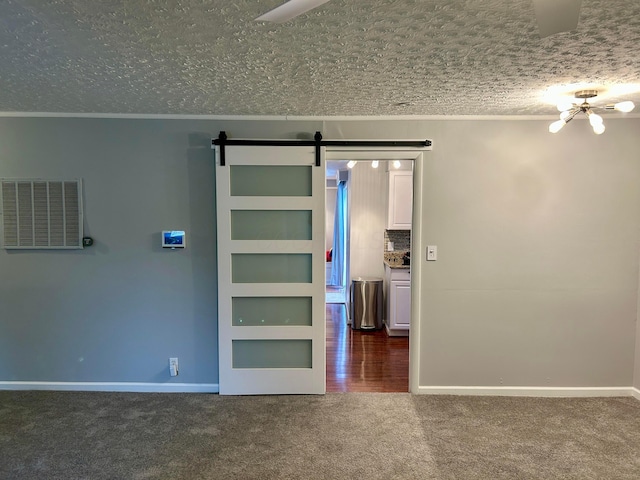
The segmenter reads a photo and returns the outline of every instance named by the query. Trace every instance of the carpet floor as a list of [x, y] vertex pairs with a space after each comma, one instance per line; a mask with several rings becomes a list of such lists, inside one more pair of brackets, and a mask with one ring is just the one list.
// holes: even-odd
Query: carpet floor
[[638, 480], [640, 476], [640, 402], [632, 398], [557, 399], [489, 397], [415, 396], [408, 394], [330, 394], [323, 396], [273, 396], [229, 397], [201, 394], [157, 394], [0, 391], [0, 479], [373, 479], [593, 479]]

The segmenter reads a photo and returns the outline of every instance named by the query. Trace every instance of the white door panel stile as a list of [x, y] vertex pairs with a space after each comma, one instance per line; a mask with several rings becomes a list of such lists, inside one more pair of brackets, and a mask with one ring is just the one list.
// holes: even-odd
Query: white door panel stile
[[[325, 392], [326, 358], [325, 348], [324, 259], [324, 228], [325, 188], [324, 147], [321, 153], [321, 166], [315, 167], [315, 148], [311, 146], [280, 147], [270, 146], [226, 146], [226, 166], [220, 166], [219, 146], [216, 150], [216, 172], [218, 235], [219, 309], [218, 313], [220, 394], [321, 394]], [[268, 196], [230, 196], [230, 170], [233, 165], [253, 166], [311, 166], [311, 196]], [[311, 240], [231, 240], [231, 212], [235, 210], [304, 210], [312, 212]], [[261, 254], [311, 254], [311, 283], [232, 283], [232, 254]], [[311, 297], [311, 326], [288, 325], [268, 326], [233, 326], [232, 321], [232, 303], [234, 297]], [[233, 340], [292, 340], [311, 340], [311, 368], [233, 368]]]

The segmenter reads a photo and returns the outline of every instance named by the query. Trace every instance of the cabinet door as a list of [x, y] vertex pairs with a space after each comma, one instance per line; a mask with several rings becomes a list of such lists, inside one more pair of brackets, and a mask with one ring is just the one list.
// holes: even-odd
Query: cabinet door
[[410, 282], [404, 281], [392, 281], [390, 291], [390, 317], [391, 323], [390, 328], [395, 329], [409, 329], [410, 324], [411, 304], [411, 289]]
[[413, 181], [413, 176], [411, 171], [398, 171], [394, 172], [389, 172], [389, 192], [388, 215], [388, 221], [387, 228], [393, 230], [410, 230], [412, 221]]

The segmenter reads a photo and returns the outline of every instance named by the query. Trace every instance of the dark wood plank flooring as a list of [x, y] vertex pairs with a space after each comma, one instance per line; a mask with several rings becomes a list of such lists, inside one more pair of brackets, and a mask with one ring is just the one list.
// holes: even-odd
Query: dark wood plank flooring
[[346, 322], [346, 308], [344, 304], [326, 304], [327, 338], [327, 392], [408, 392], [408, 368], [409, 362], [408, 337], [389, 337], [385, 330], [371, 331], [353, 330]]

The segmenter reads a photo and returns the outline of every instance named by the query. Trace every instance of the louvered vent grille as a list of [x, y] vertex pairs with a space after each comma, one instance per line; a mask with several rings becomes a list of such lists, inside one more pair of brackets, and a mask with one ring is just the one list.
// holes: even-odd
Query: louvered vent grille
[[24, 249], [71, 248], [82, 248], [82, 230], [81, 185], [79, 181], [2, 180], [2, 215], [4, 248], [9, 249], [20, 248]]

